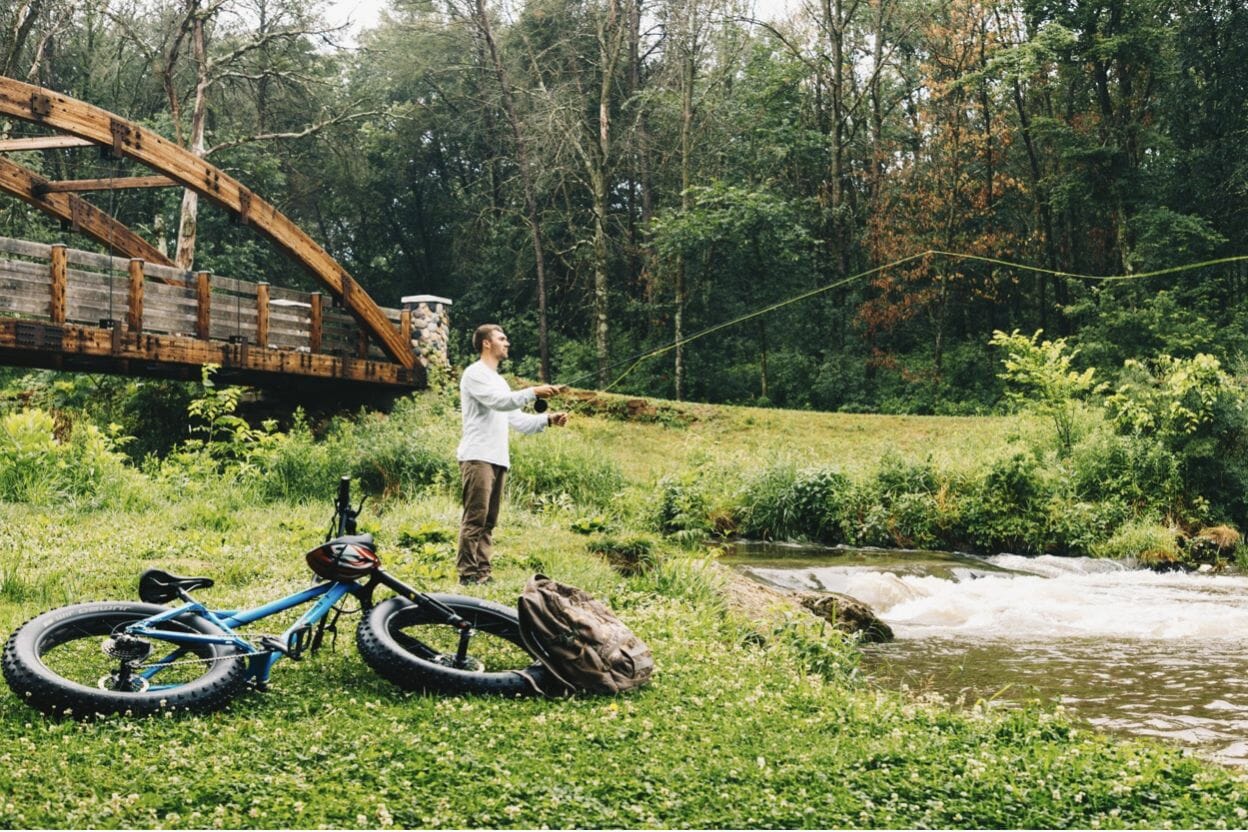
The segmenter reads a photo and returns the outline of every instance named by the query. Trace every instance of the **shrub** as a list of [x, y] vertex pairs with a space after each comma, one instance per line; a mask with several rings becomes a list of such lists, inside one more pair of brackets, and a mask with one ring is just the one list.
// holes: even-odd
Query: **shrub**
[[1094, 382], [1094, 368], [1089, 368], [1080, 373], [1071, 368], [1078, 349], [1067, 352], [1066, 339], [1040, 341], [1039, 329], [1030, 337], [1022, 336], [1017, 329], [1008, 335], [999, 330], [994, 332], [991, 343], [1007, 352], [1003, 362], [1005, 371], [998, 376], [1007, 382], [1007, 396], [1010, 401], [1034, 411], [1050, 420], [1054, 427], [1059, 446], [1064, 451], [1070, 451], [1076, 438], [1076, 416], [1079, 400], [1099, 391], [1102, 387]]
[[1106, 541], [1094, 547], [1092, 552], [1095, 556], [1122, 560], [1133, 559], [1154, 567], [1179, 563], [1182, 559], [1175, 530], [1146, 520], [1128, 522]]
[[849, 491], [849, 482], [844, 475], [831, 469], [817, 468], [798, 471], [791, 462], [779, 462], [764, 470], [756, 477], [744, 485], [738, 503], [738, 529], [744, 536], [765, 539], [802, 539], [835, 542], [841, 538], [841, 522], [845, 498]]
[[383, 414], [372, 414], [350, 429], [343, 429], [330, 439], [338, 457], [345, 461], [363, 489], [386, 496], [415, 495], [426, 489], [455, 482], [458, 477], [453, 444], [435, 427], [424, 425], [398, 411], [388, 417]]
[[1211, 355], [1199, 354], [1190, 359], [1177, 359], [1164, 355], [1151, 362], [1127, 361], [1118, 387], [1106, 404], [1120, 434], [1155, 438], [1178, 457], [1184, 492], [1190, 499], [1199, 496], [1208, 501], [1214, 515], [1224, 515], [1240, 525], [1248, 525], [1248, 397], [1243, 384], [1223, 371], [1219, 361]]
[[76, 498], [100, 498], [114, 501], [130, 492], [124, 457], [116, 448], [114, 441], [97, 427], [85, 421], [74, 423], [62, 414], [59, 418], [43, 410], [29, 409], [0, 416], [0, 500], [46, 504]]
[[710, 479], [696, 468], [674, 475], [668, 475], [659, 480], [656, 491], [657, 497], [653, 511], [653, 523], [662, 534], [690, 533], [700, 535], [708, 535], [715, 530], [712, 522], [710, 500], [706, 490], [706, 484]]
[[297, 410], [289, 434], [275, 436], [273, 441], [257, 454], [261, 495], [269, 499], [282, 499], [292, 501], [332, 499], [338, 477], [351, 470], [350, 465], [335, 452], [338, 448], [324, 442], [316, 442], [307, 424], [302, 410]]
[[1038, 461], [1031, 455], [1017, 454], [993, 464], [979, 481], [973, 486], [967, 499], [965, 514], [968, 537], [973, 547], [983, 552], [1041, 553], [1045, 548], [1048, 535], [1046, 508], [1052, 493], [1043, 478]]
[[1183, 501], [1183, 486], [1179, 458], [1155, 438], [1141, 435], [1114, 435], [1103, 429], [1091, 434], [1075, 447], [1070, 458], [1071, 485], [1079, 499], [1090, 501], [1110, 500], [1124, 504], [1137, 513], [1165, 514], [1178, 512]]
[[1047, 508], [1052, 550], [1056, 553], [1074, 555], [1090, 555], [1097, 546], [1105, 542], [1132, 514], [1131, 509], [1123, 502], [1113, 499], [1088, 501], [1067, 497], [1054, 497]]

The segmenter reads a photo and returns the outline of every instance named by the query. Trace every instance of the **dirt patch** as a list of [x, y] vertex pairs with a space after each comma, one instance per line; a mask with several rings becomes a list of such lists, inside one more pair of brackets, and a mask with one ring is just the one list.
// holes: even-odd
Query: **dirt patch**
[[624, 421], [641, 422], [655, 422], [667, 424], [691, 424], [697, 418], [690, 409], [676, 404], [649, 399], [621, 396], [584, 390], [571, 390], [561, 395], [562, 404], [570, 411], [578, 413], [603, 416]]

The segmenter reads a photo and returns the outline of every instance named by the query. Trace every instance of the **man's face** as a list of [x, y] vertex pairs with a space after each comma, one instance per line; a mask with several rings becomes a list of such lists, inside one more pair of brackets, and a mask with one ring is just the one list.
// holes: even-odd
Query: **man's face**
[[494, 332], [492, 336], [484, 341], [485, 353], [501, 360], [508, 357], [509, 347], [509, 341], [506, 335], [503, 331], [499, 330]]

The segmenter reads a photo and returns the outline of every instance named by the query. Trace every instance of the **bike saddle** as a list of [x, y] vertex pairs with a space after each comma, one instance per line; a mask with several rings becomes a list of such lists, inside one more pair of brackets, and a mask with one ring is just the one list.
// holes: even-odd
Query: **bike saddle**
[[142, 601], [149, 603], [163, 603], [177, 598], [179, 589], [186, 591], [211, 587], [215, 584], [211, 578], [201, 577], [184, 577], [173, 575], [162, 570], [148, 569], [141, 574], [139, 584], [139, 595]]

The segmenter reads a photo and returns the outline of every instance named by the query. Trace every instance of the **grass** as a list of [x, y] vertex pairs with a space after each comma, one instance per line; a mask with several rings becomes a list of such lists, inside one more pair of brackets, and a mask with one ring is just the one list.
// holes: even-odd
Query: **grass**
[[[551, 827], [1243, 827], [1248, 816], [1248, 788], [1244, 776], [1155, 743], [1111, 739], [1072, 724], [1059, 712], [1033, 706], [1012, 712], [958, 711], [870, 688], [855, 676], [855, 653], [836, 636], [802, 620], [747, 622], [726, 611], [704, 553], [657, 541], [655, 570], [628, 578], [615, 572], [572, 527], [588, 508], [526, 502], [507, 506], [497, 535], [496, 584], [471, 591], [512, 604], [528, 575], [540, 570], [603, 597], [653, 648], [659, 668], [652, 685], [632, 696], [541, 701], [432, 697], [401, 692], [371, 673], [354, 651], [354, 618], [343, 618], [335, 649], [276, 667], [270, 693], [246, 693], [217, 715], [81, 723], [47, 720], [4, 691], [0, 698], [0, 828]], [[0, 635], [43, 609], [76, 600], [136, 597], [137, 574], [148, 566], [215, 577], [218, 586], [199, 595], [222, 608], [253, 605], [307, 585], [302, 552], [323, 539], [329, 503], [248, 505], [238, 494], [207, 488], [189, 496], [167, 493], [129, 510], [0, 505]], [[921, 419], [781, 413], [735, 408], [693, 408], [697, 420], [686, 426], [640, 425], [580, 416], [567, 433], [613, 459], [629, 481], [611, 511], [612, 535], [640, 534], [626, 507], [643, 503], [657, 478], [714, 453], [759, 466], [774, 453], [809, 454], [853, 468], [869, 464], [887, 447], [954, 463], [996, 455], [1020, 426], [1016, 419]], [[429, 590], [455, 591], [450, 541], [459, 513], [452, 497], [436, 492], [369, 502], [361, 521], [378, 536], [384, 564]]]

